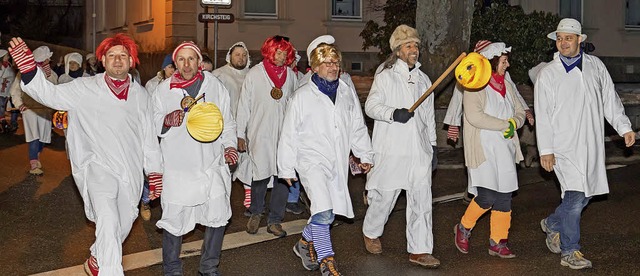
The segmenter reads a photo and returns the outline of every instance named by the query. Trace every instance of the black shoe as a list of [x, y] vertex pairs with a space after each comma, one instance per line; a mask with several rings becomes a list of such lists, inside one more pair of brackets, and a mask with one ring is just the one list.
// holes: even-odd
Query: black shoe
[[295, 202], [290, 202], [286, 204], [286, 212], [292, 213], [297, 215], [302, 214], [304, 210], [301, 208], [299, 203]]
[[287, 232], [283, 230], [281, 224], [272, 224], [267, 226], [267, 232], [272, 234], [278, 237], [285, 237], [287, 234]]

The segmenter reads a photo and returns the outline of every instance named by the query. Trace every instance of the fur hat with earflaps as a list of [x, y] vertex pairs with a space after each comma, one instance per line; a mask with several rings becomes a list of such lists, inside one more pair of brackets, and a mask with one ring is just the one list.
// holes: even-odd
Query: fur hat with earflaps
[[392, 51], [404, 44], [410, 42], [415, 42], [419, 44], [420, 40], [416, 29], [403, 24], [396, 27], [389, 40], [390, 47]]

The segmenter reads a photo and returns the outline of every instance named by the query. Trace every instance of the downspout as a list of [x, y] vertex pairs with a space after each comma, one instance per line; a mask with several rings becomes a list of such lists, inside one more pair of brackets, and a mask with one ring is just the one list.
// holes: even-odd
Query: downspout
[[93, 4], [92, 9], [93, 9], [92, 16], [92, 20], [93, 24], [92, 29], [93, 34], [92, 41], [92, 52], [95, 52], [96, 48], [96, 0], [93, 0]]

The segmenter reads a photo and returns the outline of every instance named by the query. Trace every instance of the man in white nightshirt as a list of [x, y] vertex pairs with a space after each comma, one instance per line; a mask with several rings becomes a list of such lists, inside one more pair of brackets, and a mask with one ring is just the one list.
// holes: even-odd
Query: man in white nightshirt
[[412, 113], [408, 109], [427, 90], [431, 83], [427, 75], [420, 71], [418, 59], [420, 41], [416, 30], [406, 25], [399, 25], [390, 37], [391, 54], [385, 63], [380, 66], [365, 104], [365, 111], [368, 116], [375, 120], [372, 141], [375, 155], [375, 166], [368, 175], [366, 187], [369, 205], [364, 219], [363, 228], [365, 247], [371, 254], [381, 254], [382, 247], [379, 237], [383, 235], [384, 227], [401, 191], [406, 190], [407, 200], [406, 215], [407, 225], [406, 229], [407, 249], [411, 263], [434, 269], [440, 265], [440, 261], [431, 255], [433, 250], [431, 181], [433, 148], [436, 144], [436, 138], [433, 99], [433, 93]]
[[[170, 81], [161, 82], [152, 97], [155, 129], [161, 140], [160, 144], [164, 161], [163, 188], [155, 191], [162, 191], [161, 202], [163, 213], [156, 226], [163, 229], [163, 267], [165, 275], [182, 275], [182, 262], [180, 258], [182, 236], [192, 231], [198, 223], [206, 227], [199, 270], [200, 275], [217, 275], [225, 228], [231, 215], [230, 197], [231, 187], [231, 177], [227, 164], [235, 164], [238, 157], [236, 149], [235, 121], [231, 115], [228, 93], [220, 81], [199, 67], [202, 57], [200, 50], [193, 42], [184, 42], [175, 49], [172, 56], [178, 70], [172, 75]], [[206, 143], [200, 142], [191, 137], [186, 127], [186, 120], [190, 114], [181, 107], [182, 98], [189, 97], [196, 99], [202, 96], [198, 102], [212, 102], [220, 109], [224, 122], [224, 127], [220, 136], [212, 142]], [[157, 192], [150, 195], [151, 200], [161, 194]]]
[[47, 80], [42, 70], [37, 70], [33, 55], [21, 38], [13, 38], [10, 43], [10, 51], [22, 75], [22, 89], [35, 100], [54, 109], [69, 111], [69, 123], [67, 134], [73, 177], [83, 199], [86, 217], [96, 224], [96, 241], [91, 247], [91, 256], [84, 264], [86, 272], [91, 275], [123, 275], [122, 258], [122, 244], [127, 236], [138, 213], [138, 202], [141, 196], [144, 176], [143, 170], [149, 173], [149, 181], [158, 185], [162, 179], [162, 160], [156, 135], [153, 130], [152, 115], [149, 96], [145, 89], [138, 83], [134, 82], [128, 72], [138, 62], [137, 47], [134, 40], [125, 34], [117, 34], [102, 41], [96, 51], [107, 72], [90, 77], [78, 78], [66, 84], [55, 85]]
[[582, 210], [593, 196], [609, 193], [605, 164], [604, 131], [604, 118], [608, 121], [621, 137], [623, 135], [627, 148], [635, 144], [635, 134], [632, 130], [630, 120], [625, 114], [623, 105], [614, 88], [613, 82], [605, 66], [599, 58], [583, 53], [579, 46], [588, 36], [581, 31], [581, 25], [576, 19], [566, 18], [560, 21], [556, 31], [548, 34], [548, 38], [555, 40], [559, 54], [540, 71], [536, 80], [534, 90], [534, 105], [537, 115], [537, 140], [541, 166], [548, 171], [554, 171], [560, 183], [562, 202], [551, 215], [541, 221], [541, 227], [547, 236], [546, 243], [550, 251], [561, 255], [561, 265], [576, 269], [590, 268], [593, 264], [580, 252], [580, 223]]
[[294, 60], [294, 48], [287, 37], [277, 35], [266, 39], [261, 48], [263, 61], [250, 69], [244, 81], [237, 109], [237, 125], [238, 151], [248, 151], [251, 167], [251, 204], [249, 210], [251, 215], [247, 224], [247, 232], [251, 234], [257, 233], [265, 206], [265, 197], [269, 183], [273, 183], [269, 205], [269, 213], [267, 223], [267, 231], [278, 237], [283, 237], [287, 235], [281, 224], [284, 216], [288, 193], [287, 184], [277, 179], [276, 153], [287, 101], [297, 87], [297, 78], [288, 65]]

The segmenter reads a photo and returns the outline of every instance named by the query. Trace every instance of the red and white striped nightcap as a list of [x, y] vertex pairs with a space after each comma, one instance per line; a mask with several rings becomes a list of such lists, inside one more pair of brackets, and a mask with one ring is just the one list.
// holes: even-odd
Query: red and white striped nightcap
[[487, 40], [479, 40], [476, 44], [473, 51], [475, 52], [479, 52], [486, 47], [492, 43], [491, 41]]
[[172, 58], [175, 63], [176, 59], [176, 56], [179, 50], [183, 49], [184, 48], [188, 48], [194, 50], [197, 54], [199, 58], [199, 62], [203, 60], [201, 52], [199, 48], [194, 42], [190, 41], [186, 41], [175, 47], [177, 48], [173, 51]]

